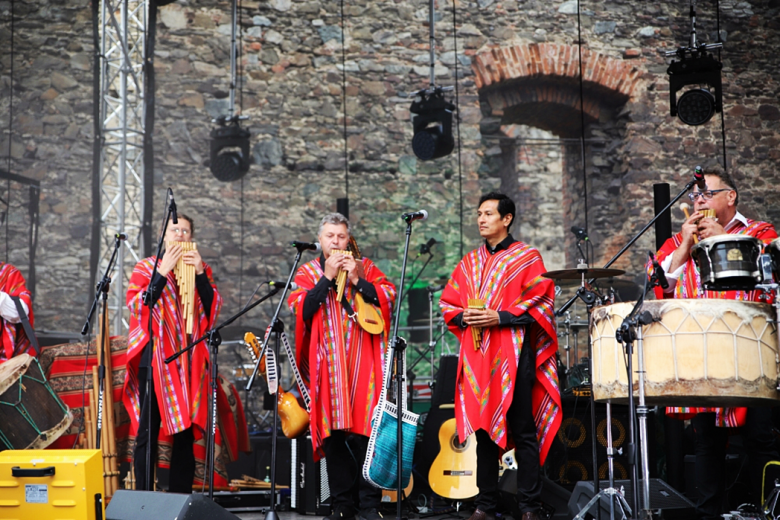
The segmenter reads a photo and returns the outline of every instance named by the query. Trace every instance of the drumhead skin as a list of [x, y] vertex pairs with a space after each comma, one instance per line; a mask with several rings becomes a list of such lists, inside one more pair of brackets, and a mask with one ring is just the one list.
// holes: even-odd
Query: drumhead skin
[[26, 372], [33, 358], [27, 354], [22, 354], [12, 358], [4, 363], [0, 364], [0, 395], [4, 394], [8, 389], [12, 385], [20, 378], [22, 374]]
[[[646, 374], [645, 396], [647, 404], [671, 406], [777, 406], [780, 395], [777, 390], [779, 357], [774, 310], [769, 304], [728, 300], [705, 299], [672, 299], [645, 302], [641, 311], [649, 311], [656, 321], [642, 328], [644, 370]], [[596, 400], [625, 404], [628, 400], [626, 364], [622, 345], [615, 338], [615, 333], [633, 308], [634, 303], [621, 303], [594, 309], [591, 330], [593, 349], [593, 391]], [[635, 341], [633, 359], [633, 396], [638, 398], [638, 345]]]

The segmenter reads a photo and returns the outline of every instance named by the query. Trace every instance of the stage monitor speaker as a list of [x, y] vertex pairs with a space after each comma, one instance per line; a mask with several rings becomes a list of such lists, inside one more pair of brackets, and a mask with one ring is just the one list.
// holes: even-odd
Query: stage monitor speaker
[[[663, 511], [663, 518], [695, 518], [695, 505], [689, 500], [662, 480], [650, 478], [650, 509]], [[592, 481], [581, 481], [576, 484], [568, 503], [568, 511], [571, 518], [578, 514], [594, 496]], [[595, 518], [597, 514], [596, 508], [601, 507], [601, 519], [610, 518], [610, 503], [609, 496], [602, 496], [598, 502], [592, 506], [586, 518]], [[630, 480], [615, 480], [614, 487], [619, 490], [624, 490], [624, 495], [629, 507], [633, 507], [633, 488]], [[600, 481], [600, 488], [605, 490], [610, 484], [605, 481]], [[620, 518], [616, 503], [615, 518]], [[644, 481], [640, 481], [638, 486], [642, 487]]]
[[155, 520], [166, 519], [189, 520], [240, 520], [238, 517], [227, 511], [202, 494], [196, 493], [190, 495], [147, 491], [117, 490], [106, 509], [106, 520]]
[[291, 508], [300, 514], [328, 515], [330, 511], [330, 495], [327, 472], [326, 459], [322, 458], [317, 462], [313, 462], [313, 451], [311, 437], [307, 436], [291, 440]]

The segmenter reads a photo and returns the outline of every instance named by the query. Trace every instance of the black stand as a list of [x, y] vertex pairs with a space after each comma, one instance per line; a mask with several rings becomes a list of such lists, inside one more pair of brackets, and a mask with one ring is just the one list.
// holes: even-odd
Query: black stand
[[146, 481], [147, 491], [154, 491], [154, 485], [151, 479], [151, 449], [152, 443], [151, 434], [152, 430], [151, 417], [151, 387], [153, 383], [152, 363], [154, 355], [154, 340], [153, 313], [156, 302], [152, 299], [153, 288], [152, 286], [155, 279], [168, 223], [175, 212], [175, 205], [171, 188], [168, 188], [168, 197], [169, 203], [164, 218], [159, 239], [151, 278], [148, 286], [142, 297], [143, 303], [148, 309], [149, 314], [148, 325], [149, 346], [151, 347], [151, 353], [149, 357], [149, 364], [146, 371], [147, 375], [145, 383], [145, 391], [144, 402], [141, 407], [141, 410], [146, 404], [147, 414], [147, 442], [145, 475]]
[[[393, 328], [393, 335], [391, 339], [391, 354], [395, 359], [395, 371], [397, 423], [397, 520], [402, 520], [403, 474], [403, 433], [402, 428], [403, 416], [402, 411], [403, 387], [405, 379], [403, 368], [404, 353], [406, 346], [406, 340], [398, 336], [400, 317], [400, 309], [404, 294], [403, 293], [408, 256], [408, 252], [412, 229], [412, 219], [406, 219], [407, 225], [401, 276], [399, 287], [402, 293], [398, 296]], [[393, 382], [392, 378], [387, 377], [387, 390], [391, 390]]]
[[[121, 246], [121, 239], [117, 236], [115, 239], [115, 243], [113, 252], [103, 276], [97, 285], [95, 296], [84, 325], [81, 331], [81, 336], [86, 336], [90, 333], [91, 325], [91, 320], [96, 310], [101, 294], [103, 303], [101, 315], [103, 318], [102, 323], [107, 323], [108, 310], [107, 301], [111, 280], [109, 275], [112, 271], [116, 260], [118, 251]], [[96, 424], [97, 431], [96, 436], [96, 449], [101, 449], [102, 424], [104, 403], [105, 375], [105, 360], [102, 345], [97, 345], [97, 352], [99, 361], [98, 378], [99, 389], [98, 390], [98, 402]], [[109, 334], [104, 329], [103, 334]], [[88, 340], [86, 345], [89, 346]]]

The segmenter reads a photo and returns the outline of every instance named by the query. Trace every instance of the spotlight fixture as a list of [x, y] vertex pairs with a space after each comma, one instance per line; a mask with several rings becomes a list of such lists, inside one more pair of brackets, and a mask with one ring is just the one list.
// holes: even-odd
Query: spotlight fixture
[[[695, 126], [707, 123], [716, 112], [722, 112], [722, 84], [721, 75], [722, 63], [706, 51], [722, 48], [722, 43], [698, 45], [696, 38], [696, 14], [694, 4], [692, 0], [690, 9], [691, 27], [690, 43], [688, 47], [681, 47], [674, 51], [665, 52], [666, 57], [678, 57], [680, 61], [673, 60], [666, 71], [670, 78], [670, 112], [672, 116], [678, 116], [685, 124]], [[697, 87], [685, 91], [678, 101], [677, 94], [682, 88], [693, 84]]]
[[229, 121], [219, 118], [220, 126], [213, 128], [210, 135], [211, 139], [210, 152], [210, 170], [216, 179], [223, 182], [230, 182], [240, 179], [249, 169], [250, 164], [249, 145], [250, 131], [240, 128], [237, 118]]
[[412, 141], [412, 148], [415, 155], [421, 160], [430, 160], [446, 156], [454, 150], [454, 138], [452, 132], [452, 115], [455, 105], [445, 100], [442, 88], [436, 88], [431, 91], [423, 91], [417, 92], [418, 99], [412, 103], [410, 110], [413, 114], [418, 114], [412, 117], [414, 135]]

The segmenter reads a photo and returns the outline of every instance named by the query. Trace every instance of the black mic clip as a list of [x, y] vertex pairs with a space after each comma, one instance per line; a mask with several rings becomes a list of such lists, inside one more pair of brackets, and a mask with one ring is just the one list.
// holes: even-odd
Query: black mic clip
[[427, 243], [421, 245], [420, 247], [420, 251], [417, 256], [421, 256], [423, 254], [427, 254], [432, 255], [431, 249], [437, 242], [435, 238], [430, 238], [427, 242]]
[[572, 226], [570, 230], [574, 234], [578, 241], [588, 241], [589, 239], [586, 229], [576, 226]]

